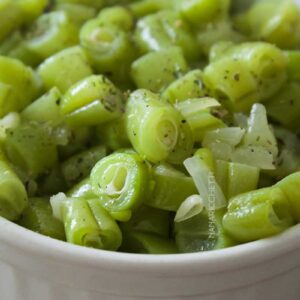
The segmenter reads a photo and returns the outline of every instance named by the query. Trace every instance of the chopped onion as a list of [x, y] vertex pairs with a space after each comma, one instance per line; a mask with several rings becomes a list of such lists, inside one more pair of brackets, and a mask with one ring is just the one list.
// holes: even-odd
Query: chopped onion
[[249, 146], [259, 146], [263, 147], [272, 153], [274, 159], [278, 155], [278, 151], [277, 142], [275, 137], [268, 123], [266, 109], [262, 104], [254, 104], [252, 107], [249, 119], [248, 120], [248, 124], [247, 131], [244, 138], [244, 145]]
[[235, 113], [234, 116], [234, 123], [239, 127], [243, 129], [246, 129], [247, 128], [248, 118], [244, 113]]
[[50, 203], [52, 208], [53, 214], [54, 217], [62, 221], [63, 221], [63, 216], [62, 214], [63, 210], [63, 206], [66, 200], [68, 199], [64, 193], [58, 193], [50, 198]]
[[218, 209], [224, 207], [226, 207], [227, 203], [223, 193], [221, 189], [217, 183], [213, 174], [202, 160], [197, 156], [189, 158], [184, 161], [184, 165], [189, 173], [192, 177], [199, 193], [203, 199], [204, 206], [209, 209]]
[[228, 127], [226, 128], [221, 128], [207, 132], [204, 137], [203, 143], [202, 144], [206, 147], [210, 147], [208, 146], [212, 143], [219, 142], [228, 144], [232, 146], [237, 146], [241, 141], [245, 133], [245, 130], [239, 127]]
[[275, 169], [275, 163], [274, 158], [272, 152], [261, 146], [241, 146], [243, 147], [239, 147], [232, 153], [231, 160], [234, 162], [245, 164], [267, 170], [270, 170]]
[[10, 112], [12, 113], [9, 113], [4, 117], [1, 119], [0, 120], [0, 127], [2, 127], [6, 129], [15, 129], [20, 124], [21, 120], [20, 116], [19, 114], [15, 112]]
[[221, 105], [216, 99], [207, 97], [203, 97], [205, 98], [199, 98], [191, 99], [177, 103], [175, 106], [180, 111], [183, 116], [190, 115], [204, 110], [210, 108], [221, 106]]
[[193, 196], [189, 196], [186, 200], [184, 200], [178, 209], [174, 220], [176, 222], [181, 222], [191, 218], [202, 212], [204, 205], [202, 197], [199, 195], [191, 195]]

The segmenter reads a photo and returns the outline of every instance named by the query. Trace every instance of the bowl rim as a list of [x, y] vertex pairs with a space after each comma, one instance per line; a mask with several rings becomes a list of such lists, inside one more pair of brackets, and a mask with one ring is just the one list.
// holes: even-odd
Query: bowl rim
[[33, 255], [36, 257], [75, 266], [98, 268], [123, 272], [132, 271], [146, 273], [154, 273], [159, 270], [159, 274], [168, 274], [168, 276], [175, 277], [179, 274], [187, 276], [190, 274], [208, 274], [219, 272], [231, 271], [253, 267], [263, 262], [275, 260], [280, 256], [287, 255], [300, 250], [300, 224], [293, 226], [281, 234], [273, 237], [252, 242], [224, 249], [195, 253], [177, 254], [159, 255], [122, 253], [88, 248], [71, 244], [50, 238], [31, 231], [5, 219], [0, 217], [0, 254], [2, 245], [8, 246], [11, 250], [19, 250], [24, 256]]

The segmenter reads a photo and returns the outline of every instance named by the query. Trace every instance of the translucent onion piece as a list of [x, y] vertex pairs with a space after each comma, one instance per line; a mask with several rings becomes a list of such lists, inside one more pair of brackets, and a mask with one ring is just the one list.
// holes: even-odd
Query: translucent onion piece
[[175, 106], [181, 113], [184, 116], [194, 114], [208, 108], [218, 107], [222, 105], [216, 100], [216, 99], [208, 97], [203, 97], [205, 98], [199, 98], [191, 99], [177, 103]]
[[210, 150], [213, 154], [214, 158], [222, 160], [229, 161], [231, 158], [232, 154], [234, 151], [234, 147], [228, 144], [221, 142], [213, 142], [209, 144], [203, 143], [203, 146], [209, 148]]
[[193, 157], [189, 158], [184, 161], [184, 165], [187, 170], [192, 177], [199, 193], [203, 199], [204, 205], [208, 210], [212, 210], [221, 208], [226, 207], [227, 203], [224, 195], [220, 187], [216, 182], [215, 178], [213, 174], [206, 165], [197, 155]]
[[261, 146], [265, 148], [272, 153], [274, 158], [278, 155], [278, 148], [275, 136], [270, 127], [268, 123], [266, 111], [265, 107], [261, 104], [254, 104], [251, 111], [250, 116], [248, 120], [248, 124], [247, 131], [244, 138], [244, 144], [247, 146]]
[[275, 169], [275, 163], [274, 158], [272, 152], [261, 146], [245, 146], [237, 148], [233, 153], [232, 152], [231, 159], [232, 161], [256, 167], [267, 170], [271, 170]]
[[181, 204], [177, 211], [174, 221], [177, 222], [181, 222], [191, 218], [196, 215], [202, 212], [204, 205], [202, 197], [199, 195], [191, 195]]
[[62, 221], [63, 221], [63, 208], [64, 202], [68, 199], [64, 193], [58, 193], [50, 198], [50, 203], [52, 208], [53, 214], [54, 217]]
[[222, 128], [210, 131], [207, 132], [204, 137], [203, 143], [202, 143], [204, 147], [209, 147], [210, 144], [216, 142], [220, 142], [228, 144], [232, 146], [237, 146], [241, 141], [245, 133], [245, 130], [240, 128], [241, 127], [230, 127], [226, 128]]

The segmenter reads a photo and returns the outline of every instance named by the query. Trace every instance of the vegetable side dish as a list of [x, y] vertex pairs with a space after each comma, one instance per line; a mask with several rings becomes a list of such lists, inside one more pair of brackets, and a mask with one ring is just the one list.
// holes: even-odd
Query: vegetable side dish
[[0, 216], [36, 232], [77, 245], [115, 251], [156, 254], [196, 252], [223, 248], [268, 237], [282, 232], [300, 221], [300, 12], [293, 0], [232, 1], [228, 0], [147, 0], [138, 1], [86, 0], [0, 0]]

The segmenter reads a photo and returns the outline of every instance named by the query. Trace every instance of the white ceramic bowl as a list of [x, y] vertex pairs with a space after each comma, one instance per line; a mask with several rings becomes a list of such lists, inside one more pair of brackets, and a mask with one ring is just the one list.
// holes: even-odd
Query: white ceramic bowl
[[75, 300], [162, 299], [237, 300], [283, 300], [300, 300], [300, 225], [294, 227], [279, 236], [226, 249], [202, 253], [169, 255], [148, 255], [128, 254], [104, 251], [75, 246], [40, 235], [18, 226], [0, 217], [0, 300]]

